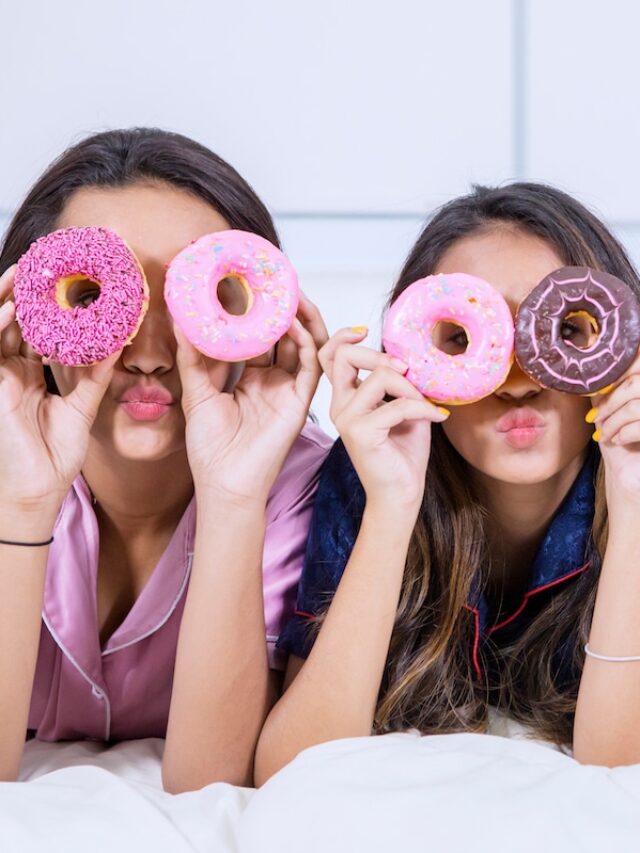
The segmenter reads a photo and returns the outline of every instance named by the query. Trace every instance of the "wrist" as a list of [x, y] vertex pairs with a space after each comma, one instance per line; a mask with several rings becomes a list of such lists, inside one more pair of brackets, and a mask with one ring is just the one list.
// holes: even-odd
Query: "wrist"
[[26, 507], [14, 504], [9, 506], [0, 504], [0, 539], [8, 541], [17, 541], [26, 543], [46, 541], [51, 538], [60, 507], [60, 505], [49, 504], [40, 506], [32, 505]]
[[414, 529], [421, 509], [421, 501], [408, 502], [402, 503], [382, 497], [377, 498], [367, 496], [363, 519], [375, 526], [387, 530], [392, 529], [399, 537], [409, 539]]
[[195, 483], [195, 492], [198, 514], [206, 514], [209, 518], [213, 515], [227, 520], [230, 513], [252, 518], [257, 515], [264, 516], [267, 501], [268, 493], [258, 489], [249, 495], [239, 492], [232, 492], [217, 485], [200, 485]]

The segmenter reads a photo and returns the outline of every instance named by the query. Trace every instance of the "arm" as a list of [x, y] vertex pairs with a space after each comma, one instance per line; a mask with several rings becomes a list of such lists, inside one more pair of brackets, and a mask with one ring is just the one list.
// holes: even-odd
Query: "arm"
[[[624, 380], [603, 400], [593, 401], [599, 410], [596, 425], [601, 431], [600, 445], [605, 465], [607, 511], [609, 524], [608, 540], [601, 569], [589, 641], [591, 651], [608, 656], [640, 656], [640, 622], [638, 605], [640, 598], [640, 424], [638, 417], [640, 391], [640, 375], [637, 361]], [[640, 762], [640, 662], [616, 662], [604, 661], [586, 656], [579, 690], [574, 727], [574, 755], [579, 762], [612, 766]]]
[[[80, 470], [88, 448], [89, 432], [119, 353], [85, 371], [72, 392], [64, 398], [47, 395], [41, 359], [22, 340], [15, 318], [15, 309], [11, 296], [15, 268], [10, 268], [0, 279], [0, 516], [0, 539], [29, 543], [46, 541], [50, 538], [60, 506], [73, 480]], [[43, 592], [48, 548], [0, 544], [0, 745], [0, 780], [16, 779], [24, 744], [40, 635]]]
[[276, 675], [268, 670], [262, 583], [262, 563], [265, 506], [226, 506], [213, 496], [199, 500], [194, 559], [179, 641], [163, 769], [164, 788], [173, 793], [201, 787], [215, 779], [246, 786], [251, 785], [254, 747], [263, 721], [276, 696]]
[[[287, 683], [294, 681], [268, 717], [259, 742], [256, 760], [256, 781], [260, 785], [304, 748], [331, 739], [370, 734], [396, 613], [409, 542], [421, 504], [430, 444], [430, 421], [443, 421], [447, 414], [426, 401], [401, 374], [407, 368], [386, 355], [346, 344], [346, 332], [337, 334], [320, 354], [333, 383], [332, 416], [364, 487], [366, 503], [360, 529], [343, 575], [308, 660], [302, 665], [294, 658], [288, 672]], [[359, 368], [373, 371], [362, 383], [358, 377]], [[319, 563], [330, 564], [335, 555], [325, 554]], [[384, 404], [388, 394], [398, 398]], [[307, 580], [303, 574], [301, 590]]]
[[[320, 374], [315, 336], [298, 322], [279, 349], [275, 366], [248, 367], [233, 394], [217, 391], [204, 358], [175, 329], [179, 345], [177, 358], [182, 380], [189, 460], [195, 483], [198, 515], [193, 572], [180, 632], [163, 768], [164, 789], [177, 793], [221, 780], [239, 785], [251, 785], [255, 745], [264, 720], [279, 691], [281, 676], [268, 670], [263, 591], [264, 541], [275, 532], [271, 525], [265, 532], [267, 498], [289, 450], [302, 427]], [[287, 553], [277, 556], [283, 569], [297, 543], [286, 540]], [[320, 320], [315, 330], [316, 337], [323, 337], [324, 328]], [[308, 326], [320, 319], [316, 311]]]
[[367, 505], [359, 535], [321, 630], [306, 662], [302, 665], [299, 658], [292, 658], [287, 675], [287, 685], [299, 673], [269, 716], [260, 738], [256, 758], [256, 784], [260, 785], [303, 750], [312, 745], [339, 738], [370, 735], [400, 592], [409, 541], [415, 520], [410, 514], [395, 517], [390, 507]]
[[[17, 777], [25, 740], [32, 689], [40, 637], [43, 593], [48, 547], [24, 547], [0, 544], [0, 587], [3, 591], [0, 601], [0, 781], [14, 781]], [[0, 509], [0, 538], [23, 542], [42, 542], [50, 538], [56, 515], [45, 507], [21, 511], [15, 505]]]

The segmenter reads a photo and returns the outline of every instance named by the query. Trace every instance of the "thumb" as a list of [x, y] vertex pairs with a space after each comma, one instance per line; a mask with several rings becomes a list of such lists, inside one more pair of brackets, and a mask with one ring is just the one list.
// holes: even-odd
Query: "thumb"
[[121, 349], [100, 362], [90, 366], [83, 370], [83, 374], [72, 392], [63, 398], [65, 403], [78, 412], [89, 425], [93, 424], [104, 395], [111, 381], [115, 366], [122, 354]]
[[175, 322], [173, 328], [177, 343], [176, 362], [182, 385], [182, 403], [184, 408], [207, 396], [215, 396], [220, 393], [211, 381], [203, 355], [194, 347]]

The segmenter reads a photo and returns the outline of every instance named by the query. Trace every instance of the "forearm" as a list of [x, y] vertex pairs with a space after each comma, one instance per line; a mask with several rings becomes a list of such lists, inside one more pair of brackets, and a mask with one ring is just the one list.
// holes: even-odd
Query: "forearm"
[[199, 788], [214, 781], [224, 781], [241, 785], [251, 785], [255, 745], [263, 722], [274, 699], [267, 659], [262, 580], [262, 565], [265, 525], [265, 507], [258, 503], [249, 509], [234, 507], [226, 508], [217, 500], [208, 501], [203, 495], [199, 500], [194, 559], [187, 597], [180, 630], [163, 768], [164, 788], [175, 793]]
[[[612, 766], [640, 762], [640, 662], [606, 662], [587, 656], [579, 690], [574, 729], [574, 755], [580, 762]], [[640, 598], [640, 507], [625, 502], [618, 512], [609, 512], [609, 538], [600, 576], [588, 647], [595, 652], [609, 656], [640, 655], [640, 619], [637, 611]]]
[[[25, 547], [0, 544], [0, 587], [3, 591], [0, 597], [0, 781], [16, 780], [24, 746], [41, 630], [44, 581], [49, 547]], [[38, 510], [23, 513], [10, 506], [4, 511], [0, 510], [0, 539], [24, 542], [36, 542], [49, 540], [56, 514]]]
[[352, 553], [312, 651], [296, 679], [269, 715], [259, 742], [256, 757], [256, 783], [261, 784], [304, 749], [315, 744], [335, 739], [370, 735], [397, 608], [412, 525], [406, 518], [395, 521], [388, 512], [368, 506]]

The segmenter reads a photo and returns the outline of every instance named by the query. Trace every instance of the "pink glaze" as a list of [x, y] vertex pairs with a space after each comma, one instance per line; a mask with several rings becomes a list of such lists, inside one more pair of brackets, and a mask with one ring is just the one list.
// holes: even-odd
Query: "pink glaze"
[[[247, 360], [267, 352], [288, 330], [295, 316], [298, 304], [298, 283], [295, 271], [286, 257], [267, 240], [254, 234], [238, 230], [228, 230], [207, 235], [194, 242], [178, 254], [168, 267], [165, 284], [165, 300], [177, 325], [197, 349], [215, 359], [232, 362]], [[224, 310], [217, 297], [217, 286], [223, 278], [234, 275], [244, 280], [251, 294], [248, 311], [241, 315], [233, 315]]]
[[[432, 400], [451, 404], [472, 402], [490, 394], [506, 379], [512, 363], [514, 335], [513, 319], [506, 301], [491, 285], [477, 277], [460, 273], [430, 276], [413, 283], [401, 294], [391, 307], [385, 320], [383, 331], [383, 344], [388, 353], [404, 361], [408, 366], [407, 377], [422, 394]], [[465, 329], [469, 345], [464, 353], [449, 356], [433, 343], [433, 330], [439, 322], [452, 322]]]
[[[86, 365], [103, 360], [129, 342], [138, 330], [148, 303], [148, 291], [144, 275], [136, 258], [121, 238], [105, 228], [89, 227], [57, 230], [36, 240], [18, 262], [14, 287], [16, 314], [24, 339], [41, 355], [65, 365]], [[100, 284], [100, 293], [96, 300], [85, 307], [62, 308], [56, 297], [56, 286], [61, 279], [76, 275], [83, 276]]]

